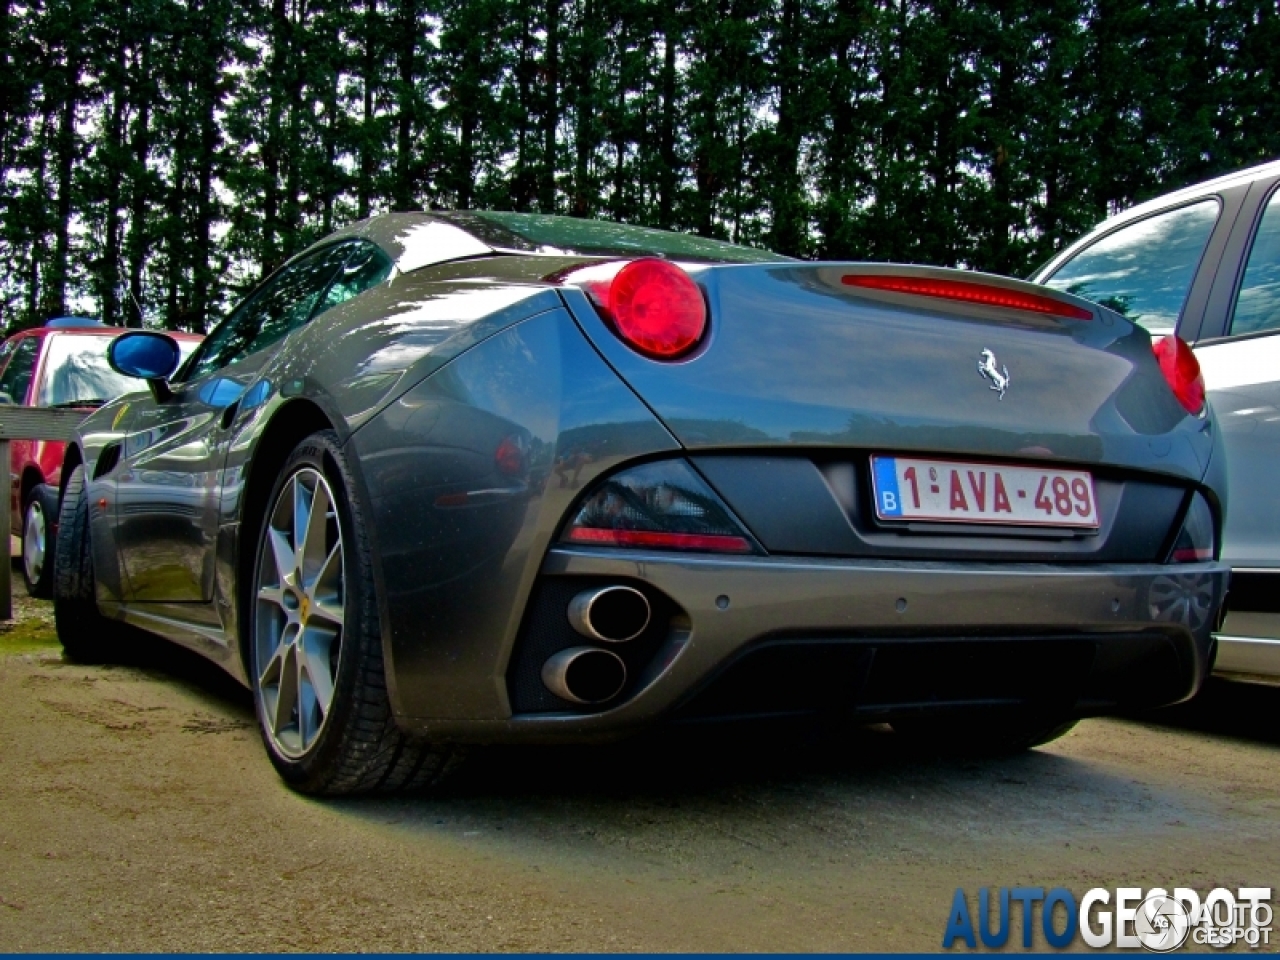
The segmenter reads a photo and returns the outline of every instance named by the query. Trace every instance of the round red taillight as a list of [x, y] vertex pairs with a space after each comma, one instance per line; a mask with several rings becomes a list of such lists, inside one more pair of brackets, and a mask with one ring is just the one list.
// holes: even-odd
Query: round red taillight
[[524, 449], [518, 437], [512, 436], [507, 436], [500, 443], [495, 453], [495, 465], [501, 473], [514, 476], [525, 472], [526, 462]]
[[677, 358], [688, 351], [702, 338], [707, 326], [707, 309], [700, 290], [691, 277], [676, 265], [664, 260], [646, 258], [630, 262], [619, 271], [608, 286], [607, 309], [618, 334], [627, 344], [643, 354], [665, 360]]
[[1197, 415], [1203, 410], [1205, 403], [1205, 386], [1199, 363], [1190, 347], [1174, 334], [1170, 334], [1153, 343], [1153, 349], [1162, 373], [1180, 404], [1192, 415]]

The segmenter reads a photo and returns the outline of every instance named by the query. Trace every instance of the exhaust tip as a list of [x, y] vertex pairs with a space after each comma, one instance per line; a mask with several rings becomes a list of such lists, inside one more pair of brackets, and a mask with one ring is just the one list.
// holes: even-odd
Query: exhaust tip
[[542, 669], [542, 679], [547, 688], [557, 696], [574, 703], [589, 705], [602, 703], [612, 699], [620, 693], [626, 681], [627, 671], [622, 659], [610, 651], [589, 647], [575, 647], [557, 653], [546, 661]]
[[570, 623], [578, 633], [593, 640], [606, 643], [623, 643], [638, 637], [648, 626], [651, 614], [649, 601], [642, 592], [629, 586], [613, 585], [581, 592], [569, 603], [568, 616]]

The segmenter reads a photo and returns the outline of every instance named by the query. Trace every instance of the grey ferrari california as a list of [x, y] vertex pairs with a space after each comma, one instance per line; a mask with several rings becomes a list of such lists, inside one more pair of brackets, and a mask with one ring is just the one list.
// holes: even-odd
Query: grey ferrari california
[[150, 387], [107, 404], [85, 421], [64, 463], [54, 585], [58, 635], [72, 657], [108, 658], [142, 628], [201, 652], [252, 688], [263, 741], [282, 778], [301, 791], [335, 794], [433, 783], [467, 743], [606, 740], [662, 723], [805, 716], [890, 724], [905, 737], [976, 752], [1024, 749], [1056, 737], [1083, 716], [1171, 703], [1194, 694], [1206, 672], [1227, 574], [1217, 555], [1224, 487], [1219, 439], [1193, 356], [1175, 336], [1160, 340], [1115, 312], [1062, 291], [984, 274], [888, 264], [801, 262], [747, 248], [660, 231], [538, 215], [473, 212], [381, 215], [332, 234], [278, 269], [223, 320], [185, 362], [165, 334], [136, 330], [113, 341], [111, 364]]

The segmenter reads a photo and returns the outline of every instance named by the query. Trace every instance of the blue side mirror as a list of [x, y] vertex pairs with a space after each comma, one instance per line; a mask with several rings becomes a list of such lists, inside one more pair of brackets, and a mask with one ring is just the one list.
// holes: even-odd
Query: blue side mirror
[[163, 380], [172, 375], [177, 368], [181, 357], [180, 349], [176, 341], [169, 336], [156, 332], [139, 330], [125, 333], [113, 339], [108, 348], [108, 360], [111, 368], [124, 375], [149, 380]]
[[167, 335], [152, 331], [136, 330], [122, 334], [111, 341], [107, 353], [109, 365], [116, 371], [126, 376], [145, 379], [157, 402], [164, 402], [172, 396], [167, 380], [177, 369], [181, 360], [181, 351], [176, 341]]

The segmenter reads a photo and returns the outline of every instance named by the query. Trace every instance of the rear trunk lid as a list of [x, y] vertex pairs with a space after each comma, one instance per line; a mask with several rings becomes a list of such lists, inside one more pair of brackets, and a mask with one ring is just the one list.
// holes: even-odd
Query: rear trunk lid
[[[1122, 317], [1079, 298], [1020, 281], [961, 271], [882, 264], [693, 265], [688, 269], [707, 296], [711, 330], [690, 356], [675, 362], [653, 361], [631, 350], [610, 329], [582, 292], [568, 288], [565, 298], [596, 347], [687, 448], [698, 450], [771, 447], [836, 448], [957, 455], [1010, 460], [1050, 460], [1138, 469], [1199, 481], [1205, 473], [1213, 444], [1204, 419], [1188, 415], [1174, 397], [1153, 356], [1149, 334]], [[867, 277], [968, 283], [1064, 303], [1076, 317], [1058, 317], [994, 303], [967, 302], [863, 285]]]

